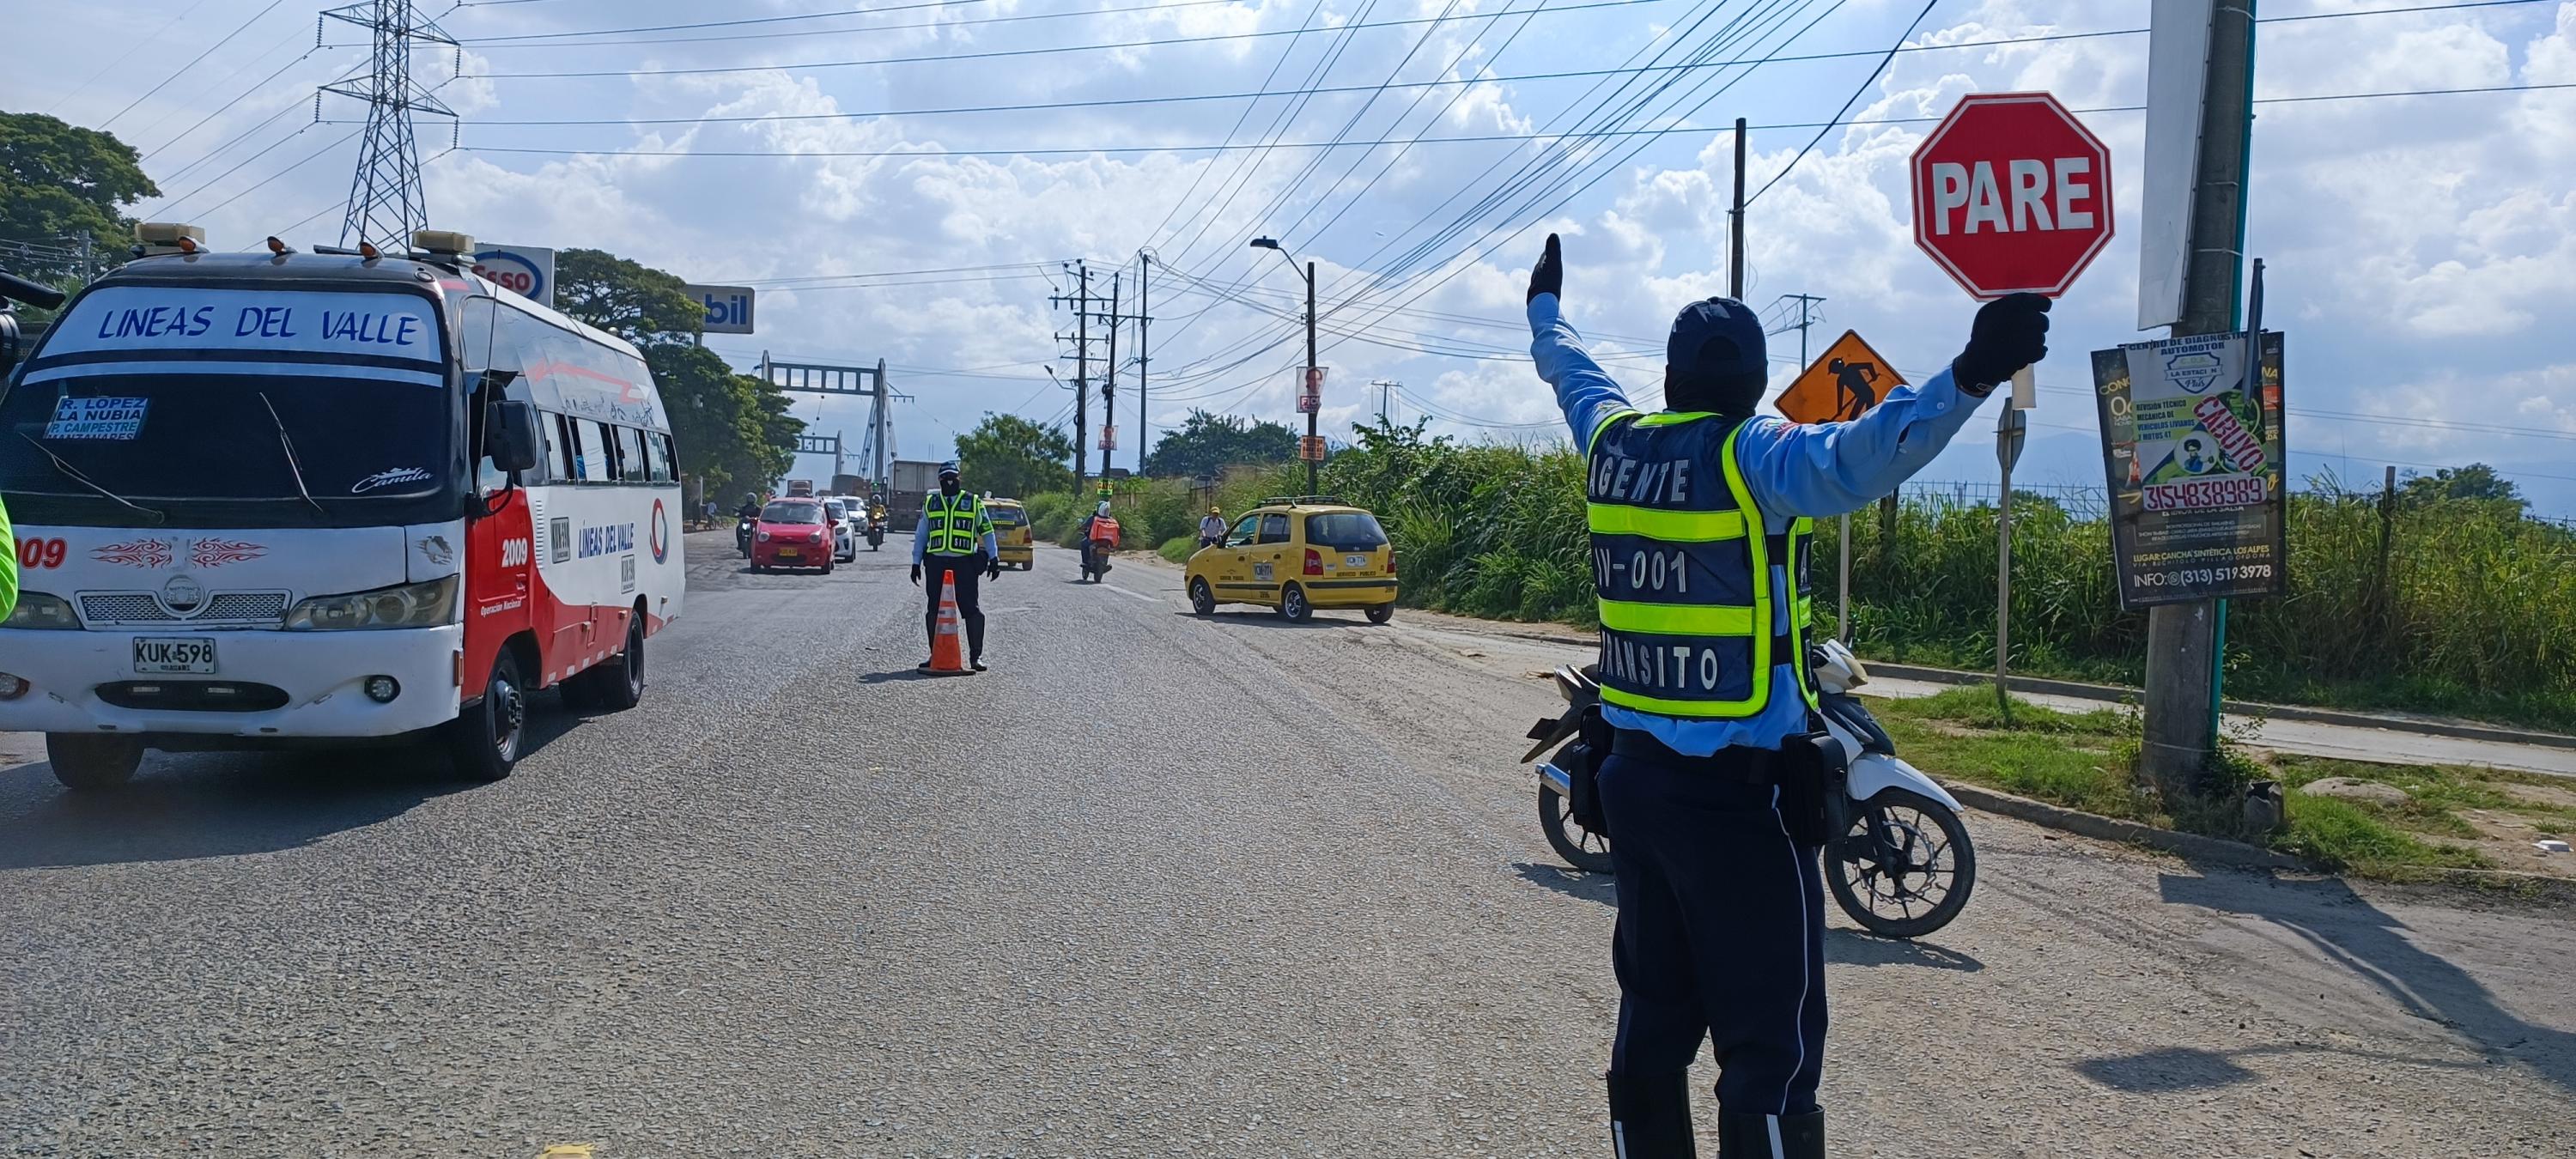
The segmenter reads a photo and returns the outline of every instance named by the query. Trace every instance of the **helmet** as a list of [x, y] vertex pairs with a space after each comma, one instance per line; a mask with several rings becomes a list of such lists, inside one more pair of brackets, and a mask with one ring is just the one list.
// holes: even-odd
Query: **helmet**
[[941, 479], [957, 478], [962, 474], [958, 464], [955, 460], [942, 463], [938, 473]]
[[1111, 510], [1111, 504], [1104, 500], [1097, 505], [1096, 514], [1105, 517], [1109, 515]]

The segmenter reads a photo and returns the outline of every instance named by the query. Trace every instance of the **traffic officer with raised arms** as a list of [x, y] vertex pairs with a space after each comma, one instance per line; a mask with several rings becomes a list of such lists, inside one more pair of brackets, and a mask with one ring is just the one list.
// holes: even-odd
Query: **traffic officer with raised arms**
[[[1000, 571], [998, 538], [988, 510], [976, 496], [962, 489], [960, 468], [954, 460], [942, 464], [939, 473], [940, 489], [926, 496], [914, 539], [910, 577], [917, 585], [923, 582], [925, 560], [930, 568], [926, 630], [935, 653], [942, 572], [954, 575], [958, 608], [966, 629], [971, 669], [985, 672], [982, 659], [986, 624], [979, 603], [979, 578], [998, 578]], [[926, 660], [919, 669], [930, 672], [933, 663]]]
[[1821, 753], [1808, 742], [1815, 693], [1806, 654], [1811, 613], [1807, 568], [1813, 519], [1865, 507], [1930, 462], [1995, 386], [2044, 356], [2048, 299], [2019, 293], [1979, 309], [1963, 354], [1919, 387], [1898, 387], [1854, 421], [1807, 426], [1756, 414], [1770, 377], [1763, 328], [1742, 302], [1716, 297], [1683, 307], [1669, 332], [1663, 410], [1635, 408], [1559, 316], [1563, 274], [1559, 237], [1549, 235], [1526, 298], [1535, 360], [1587, 457], [1588, 520], [1602, 631], [1598, 675], [1612, 753], [1600, 764], [1599, 793], [1611, 843], [1618, 911], [1613, 958], [1622, 998], [1607, 1081], [1614, 1151], [1622, 1159], [1695, 1155], [1687, 1070], [1707, 1039], [1718, 1063], [1719, 1149], [1724, 1158], [1815, 1159], [1825, 1154], [1823, 1113], [1817, 1103], [1826, 1025], [1819, 846], [1823, 840]]

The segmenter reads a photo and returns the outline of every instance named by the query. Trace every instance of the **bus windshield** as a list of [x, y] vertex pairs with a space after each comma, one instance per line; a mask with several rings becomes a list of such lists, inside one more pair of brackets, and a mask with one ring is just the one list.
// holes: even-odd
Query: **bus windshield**
[[446, 350], [434, 300], [409, 293], [197, 288], [157, 285], [109, 285], [83, 296], [58, 323], [0, 405], [0, 490], [17, 496], [97, 497], [99, 488], [130, 500], [274, 500], [355, 503], [420, 496], [438, 489], [453, 472], [451, 407]]

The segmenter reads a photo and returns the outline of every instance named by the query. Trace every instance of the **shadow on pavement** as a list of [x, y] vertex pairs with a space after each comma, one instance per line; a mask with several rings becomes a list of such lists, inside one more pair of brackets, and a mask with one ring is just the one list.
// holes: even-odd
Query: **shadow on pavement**
[[1928, 942], [1886, 938], [1846, 929], [1830, 927], [1825, 932], [1824, 941], [1828, 962], [1862, 966], [1907, 965], [1963, 972], [1979, 972], [1985, 968], [1982, 961], [1966, 953]]
[[[356, 747], [185, 753], [150, 752], [129, 785], [100, 793], [74, 793], [59, 784], [44, 760], [0, 771], [0, 870], [185, 860], [281, 851], [388, 820], [439, 796], [484, 787], [458, 777], [443, 747], [428, 740], [395, 747]], [[530, 718], [523, 762], [584, 723], [584, 717], [561, 710], [549, 700]]]
[[857, 679], [860, 685], [874, 685], [892, 682], [929, 681], [975, 675], [971, 670], [963, 673], [945, 674], [935, 674], [924, 672], [915, 667], [866, 674]]
[[2576, 1034], [2526, 1021], [2503, 1008], [2484, 986], [2460, 968], [2404, 938], [2405, 924], [2363, 898], [2341, 880], [2295, 881], [2161, 874], [2162, 900], [2267, 920], [2302, 939], [2325, 958], [2372, 985], [2409, 1014], [2448, 1027], [2490, 1055], [2514, 1059], [2548, 1081], [2576, 1092]]
[[1610, 875], [1589, 873], [1558, 864], [1516, 863], [1514, 869], [1520, 877], [1534, 884], [1577, 898], [1615, 906], [1614, 881]]

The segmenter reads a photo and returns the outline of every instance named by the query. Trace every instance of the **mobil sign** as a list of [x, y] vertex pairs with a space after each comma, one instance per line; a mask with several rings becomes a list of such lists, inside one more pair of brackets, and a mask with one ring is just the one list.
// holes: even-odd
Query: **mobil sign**
[[1911, 165], [1915, 241], [1977, 299], [1990, 299], [2025, 290], [2054, 297], [2063, 293], [2113, 236], [2109, 156], [2105, 146], [2053, 97], [2042, 92], [1969, 95], [1942, 120], [1913, 155]]

